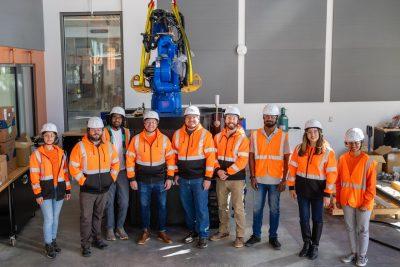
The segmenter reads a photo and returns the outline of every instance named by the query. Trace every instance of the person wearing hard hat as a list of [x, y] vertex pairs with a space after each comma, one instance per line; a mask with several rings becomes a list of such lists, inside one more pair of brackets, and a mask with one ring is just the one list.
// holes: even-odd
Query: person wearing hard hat
[[108, 245], [102, 240], [101, 233], [101, 226], [104, 209], [108, 199], [108, 191], [110, 187], [117, 179], [119, 170], [119, 159], [117, 151], [114, 145], [107, 141], [103, 141], [102, 137], [104, 125], [100, 117], [93, 117], [88, 120], [87, 127], [87, 131], [82, 140], [73, 147], [70, 157], [69, 168], [71, 176], [80, 184], [80, 232], [81, 238], [82, 256], [87, 257], [91, 256], [91, 240], [94, 247], [101, 249], [105, 249]]
[[171, 188], [176, 167], [175, 162], [175, 155], [168, 137], [160, 132], [158, 128], [159, 116], [157, 112], [153, 111], [146, 111], [143, 116], [144, 130], [132, 138], [127, 153], [127, 172], [131, 188], [139, 191], [141, 218], [141, 226], [143, 231], [137, 242], [140, 245], [144, 245], [150, 238], [150, 225], [151, 203], [152, 195], [156, 195], [158, 211], [158, 239], [168, 244], [172, 243], [171, 239], [166, 233], [167, 207], [166, 208], [167, 195], [167, 191]]
[[185, 124], [173, 134], [172, 145], [177, 157], [178, 172], [175, 178], [175, 182], [180, 188], [180, 196], [183, 208], [184, 208], [186, 225], [190, 232], [183, 240], [184, 243], [192, 243], [198, 236], [197, 248], [206, 248], [209, 231], [208, 191], [210, 187], [212, 177], [214, 172], [215, 156], [216, 151], [211, 133], [202, 127], [200, 123], [200, 110], [195, 106], [190, 106], [185, 109], [184, 116]]
[[[118, 154], [120, 165], [120, 170], [116, 182], [111, 185], [108, 194], [108, 200], [106, 206], [106, 225], [107, 229], [106, 238], [109, 241], [115, 241], [116, 239], [115, 233], [122, 240], [128, 240], [128, 235], [124, 229], [124, 225], [129, 204], [129, 185], [125, 165], [125, 156], [130, 140], [130, 132], [128, 128], [123, 127], [125, 118], [125, 110], [121, 107], [113, 107], [110, 113], [110, 125], [104, 128], [103, 135], [103, 140], [111, 142], [116, 147]], [[117, 214], [115, 214], [115, 199], [117, 199]]]
[[[333, 192], [337, 175], [337, 164], [334, 151], [324, 140], [322, 124], [318, 121], [313, 119], [305, 122], [305, 130], [302, 143], [296, 147], [290, 160], [288, 184], [291, 197], [298, 200], [301, 232], [304, 244], [303, 247], [299, 253], [299, 257], [307, 257], [312, 260], [318, 258], [318, 248], [323, 226], [323, 208], [329, 208], [331, 201], [331, 196]], [[310, 212], [313, 224], [311, 232], [310, 225]]]
[[275, 250], [281, 250], [281, 245], [278, 239], [277, 231], [279, 226], [280, 212], [280, 193], [284, 191], [286, 186], [286, 178], [288, 170], [288, 163], [290, 155], [289, 139], [288, 134], [277, 127], [277, 123], [280, 112], [278, 106], [273, 104], [267, 104], [263, 110], [263, 115], [264, 127], [252, 132], [250, 139], [249, 167], [251, 176], [251, 184], [254, 191], [253, 224], [253, 234], [245, 245], [250, 247], [261, 241], [261, 231], [262, 227], [264, 206], [268, 194], [269, 216], [269, 243]]
[[236, 107], [228, 106], [224, 113], [224, 122], [225, 128], [219, 133], [215, 135], [214, 142], [217, 148], [217, 160], [215, 164], [215, 171], [217, 176], [216, 187], [219, 210], [219, 218], [220, 222], [218, 232], [209, 238], [212, 241], [217, 241], [230, 236], [229, 223], [230, 214], [229, 211], [230, 200], [232, 200], [232, 205], [234, 209], [234, 217], [236, 225], [236, 238], [233, 244], [235, 248], [240, 248], [244, 246], [245, 227], [246, 223], [245, 219], [244, 200], [245, 179], [246, 177], [245, 168], [248, 162], [249, 145], [249, 141], [243, 129], [239, 124], [240, 110]]
[[341, 258], [342, 263], [356, 263], [357, 266], [366, 266], [368, 260], [366, 256], [369, 242], [369, 222], [372, 210], [374, 206], [374, 198], [376, 194], [376, 162], [365, 153], [361, 151], [364, 139], [364, 134], [362, 130], [358, 128], [350, 128], [345, 135], [345, 145], [349, 151], [340, 156], [338, 163], [338, 177], [336, 181], [336, 204], [337, 208], [343, 208], [345, 224], [349, 239], [351, 253]]
[[31, 184], [37, 203], [40, 207], [44, 217], [43, 230], [46, 256], [52, 259], [56, 257], [57, 253], [61, 252], [61, 248], [57, 244], [56, 240], [60, 213], [64, 200], [69, 200], [71, 197], [71, 186], [68, 173], [66, 156], [63, 150], [57, 145], [58, 141], [58, 133], [56, 125], [52, 123], [45, 123], [41, 129], [41, 133], [44, 143], [30, 155], [30, 178]]

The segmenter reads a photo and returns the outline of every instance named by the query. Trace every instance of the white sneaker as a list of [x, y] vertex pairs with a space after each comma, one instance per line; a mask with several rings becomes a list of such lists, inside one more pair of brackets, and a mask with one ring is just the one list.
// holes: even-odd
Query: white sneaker
[[357, 258], [356, 254], [352, 253], [349, 254], [340, 258], [341, 262], [346, 263], [351, 263], [351, 262], [355, 263], [357, 259]]
[[366, 256], [359, 256], [356, 263], [356, 266], [362, 267], [367, 265], [368, 259]]

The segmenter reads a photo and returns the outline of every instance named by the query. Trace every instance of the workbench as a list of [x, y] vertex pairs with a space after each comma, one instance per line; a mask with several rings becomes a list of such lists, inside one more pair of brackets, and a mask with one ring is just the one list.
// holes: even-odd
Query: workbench
[[17, 233], [21, 231], [23, 227], [35, 214], [35, 210], [37, 209], [37, 205], [31, 187], [29, 176], [29, 167], [20, 167], [8, 174], [9, 180], [0, 186], [0, 229], [1, 235], [8, 235], [9, 241], [11, 246], [15, 246], [16, 244]]

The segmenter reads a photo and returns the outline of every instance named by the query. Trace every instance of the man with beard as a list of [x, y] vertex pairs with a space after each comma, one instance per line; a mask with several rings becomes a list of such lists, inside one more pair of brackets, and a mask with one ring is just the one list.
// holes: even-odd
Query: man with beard
[[[129, 204], [129, 184], [125, 167], [125, 156], [130, 140], [130, 130], [122, 126], [125, 119], [125, 110], [121, 107], [114, 107], [110, 113], [110, 119], [111, 125], [104, 128], [103, 135], [103, 140], [111, 142], [116, 148], [118, 153], [120, 165], [120, 171], [116, 183], [113, 183], [110, 188], [106, 208], [107, 230], [106, 239], [109, 241], [115, 241], [116, 237], [114, 233], [114, 229], [117, 236], [122, 240], [127, 240], [128, 236], [124, 229], [124, 225]], [[115, 203], [115, 199], [117, 199], [118, 210], [116, 215], [114, 209]], [[117, 217], [116, 223], [115, 221], [115, 217]]]
[[209, 239], [212, 241], [217, 241], [230, 236], [229, 221], [230, 216], [229, 209], [230, 200], [232, 200], [232, 205], [234, 209], [234, 217], [236, 225], [236, 238], [233, 244], [235, 248], [240, 248], [244, 246], [245, 225], [244, 197], [245, 181], [245, 168], [248, 162], [249, 146], [249, 141], [243, 129], [239, 124], [240, 112], [238, 108], [229, 106], [224, 112], [225, 128], [213, 138], [217, 148], [217, 156], [218, 160], [215, 165], [217, 177], [217, 183], [216, 187], [219, 210], [219, 218], [220, 222], [218, 232]]
[[214, 142], [211, 133], [202, 127], [200, 123], [200, 110], [195, 106], [188, 106], [184, 113], [185, 124], [174, 133], [172, 141], [173, 148], [177, 156], [178, 173], [175, 178], [175, 182], [180, 186], [180, 197], [185, 213], [185, 218], [186, 224], [190, 232], [183, 240], [184, 243], [192, 243], [198, 237], [197, 247], [202, 249], [207, 247], [207, 240], [209, 232], [208, 190], [209, 190], [214, 170], [215, 158], [215, 151]]
[[144, 129], [140, 134], [135, 135], [129, 145], [127, 153], [127, 174], [130, 181], [130, 185], [133, 190], [139, 190], [142, 233], [137, 242], [140, 245], [144, 245], [150, 238], [150, 233], [149, 231], [150, 225], [151, 203], [152, 195], [156, 196], [158, 211], [158, 239], [168, 244], [173, 242], [166, 233], [166, 229], [167, 209], [166, 205], [167, 197], [167, 191], [171, 188], [174, 175], [176, 169], [175, 162], [175, 155], [168, 137], [160, 132], [158, 128], [159, 116], [157, 112], [153, 111], [148, 111], [143, 115]]
[[263, 212], [267, 195], [268, 195], [269, 215], [269, 243], [275, 250], [281, 250], [281, 245], [278, 240], [277, 229], [278, 231], [280, 213], [279, 209], [280, 193], [284, 191], [286, 186], [286, 180], [290, 155], [290, 150], [288, 138], [288, 134], [277, 127], [277, 121], [280, 114], [279, 109], [275, 104], [267, 104], [263, 110], [263, 115], [264, 127], [251, 133], [250, 144], [249, 163], [251, 178], [251, 184], [254, 191], [253, 222], [253, 234], [245, 245], [250, 247], [261, 241], [261, 232], [263, 217]]
[[119, 170], [119, 161], [118, 154], [114, 145], [107, 141], [102, 141], [101, 137], [103, 133], [104, 124], [100, 117], [93, 117], [89, 119], [87, 126], [87, 132], [82, 141], [76, 144], [73, 149], [70, 156], [69, 169], [71, 176], [80, 184], [80, 230], [81, 238], [82, 256], [87, 257], [91, 256], [90, 243], [91, 238], [93, 246], [99, 249], [105, 249], [108, 245], [101, 239], [101, 223], [105, 206], [108, 198], [108, 191], [110, 187], [117, 178]]

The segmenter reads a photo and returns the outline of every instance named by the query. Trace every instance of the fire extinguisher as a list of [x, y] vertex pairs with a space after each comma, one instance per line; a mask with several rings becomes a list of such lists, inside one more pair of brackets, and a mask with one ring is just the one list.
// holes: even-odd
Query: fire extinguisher
[[288, 117], [286, 115], [286, 110], [283, 106], [281, 109], [281, 113], [278, 119], [278, 124], [279, 128], [283, 130], [284, 132], [288, 132], [289, 128], [288, 123]]

